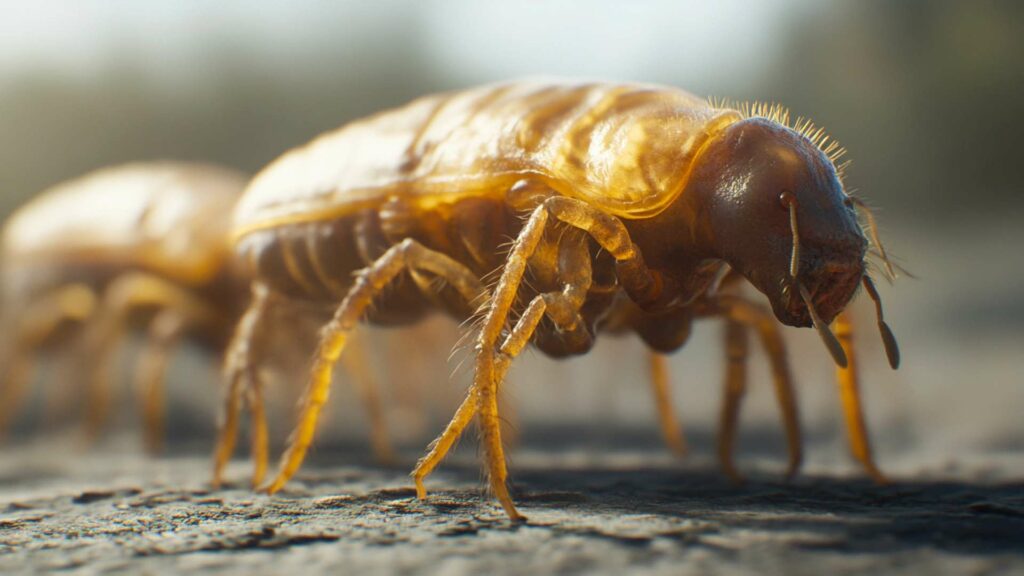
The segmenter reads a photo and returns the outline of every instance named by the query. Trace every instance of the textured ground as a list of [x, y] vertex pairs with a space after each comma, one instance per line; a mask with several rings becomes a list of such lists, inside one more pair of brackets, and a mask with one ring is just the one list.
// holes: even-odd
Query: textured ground
[[[289, 570], [330, 569], [335, 573], [513, 574], [559, 572], [568, 573], [719, 574], [923, 573], [974, 574], [1024, 573], [1024, 486], [1012, 456], [986, 458], [987, 464], [917, 470], [912, 479], [880, 488], [860, 479], [811, 473], [789, 484], [769, 475], [757, 476], [739, 488], [728, 484], [709, 465], [669, 463], [660, 453], [622, 451], [599, 457], [573, 451], [519, 452], [514, 469], [518, 501], [529, 522], [512, 526], [489, 500], [481, 500], [480, 475], [467, 454], [433, 477], [430, 501], [416, 501], [402, 468], [324, 465], [346, 456], [322, 453], [281, 496], [272, 498], [252, 493], [240, 485], [213, 492], [203, 482], [209, 469], [206, 457], [181, 456], [152, 460], [113, 448], [75, 459], [67, 449], [53, 448], [50, 460], [40, 461], [38, 446], [0, 458], [0, 572], [58, 570], [62, 573], [285, 573]], [[244, 478], [244, 467], [232, 468], [235, 478]]]
[[[350, 386], [336, 385], [331, 402], [341, 408], [323, 430], [315, 455], [284, 494], [274, 498], [253, 494], [242, 484], [212, 493], [206, 483], [217, 392], [209, 386], [178, 394], [171, 437], [178, 443], [197, 442], [195, 451], [175, 446], [175, 456], [156, 460], [139, 456], [135, 434], [91, 452], [41, 439], [29, 413], [25, 433], [0, 451], [0, 573], [58, 570], [63, 574], [118, 573], [313, 573], [542, 574], [547, 573], [738, 574], [1024, 574], [1024, 438], [1021, 427], [1020, 351], [1024, 345], [1019, 269], [1005, 266], [1024, 239], [1009, 226], [994, 226], [973, 244], [965, 231], [941, 246], [905, 241], [894, 245], [929, 247], [907, 255], [922, 279], [882, 288], [905, 355], [900, 371], [888, 370], [871, 330], [864, 334], [865, 403], [880, 463], [896, 482], [880, 488], [861, 479], [847, 457], [829, 360], [812, 331], [789, 330], [807, 446], [804, 473], [791, 484], [779, 481], [783, 442], [763, 358], [755, 357], [738, 450], [741, 467], [761, 472], [740, 488], [717, 475], [711, 455], [720, 399], [722, 354], [718, 327], [701, 325], [690, 344], [673, 358], [674, 398], [694, 449], [692, 458], [679, 466], [663, 454], [653, 425], [643, 352], [637, 343], [605, 341], [584, 361], [558, 363], [527, 354], [512, 376], [509, 407], [517, 408], [523, 447], [511, 453], [514, 484], [528, 524], [512, 527], [490, 500], [481, 500], [481, 479], [470, 437], [430, 481], [431, 499], [425, 504], [414, 500], [406, 474], [421, 449], [446, 421], [467, 383], [456, 379], [446, 386], [444, 358], [454, 338], [436, 336], [438, 352], [409, 358], [417, 349], [403, 349], [403, 357], [423, 375], [422, 393], [390, 418], [392, 427], [426, 414], [419, 431], [395, 437], [407, 450], [403, 466], [380, 468], [352, 449], [365, 446], [365, 426]], [[277, 438], [287, 435], [294, 398], [282, 397], [267, 403], [281, 411], [272, 421]], [[210, 383], [213, 377], [181, 373], [172, 381]], [[977, 260], [982, 247], [999, 247], [999, 258]], [[241, 482], [247, 471], [241, 460], [230, 472]], [[441, 365], [422, 366], [435, 355]], [[861, 301], [867, 320], [874, 311]], [[408, 382], [407, 374], [385, 382]], [[331, 448], [341, 438], [351, 445]]]

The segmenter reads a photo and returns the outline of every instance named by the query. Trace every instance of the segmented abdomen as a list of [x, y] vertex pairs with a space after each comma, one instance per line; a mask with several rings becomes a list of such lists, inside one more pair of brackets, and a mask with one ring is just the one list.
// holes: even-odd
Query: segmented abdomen
[[[427, 211], [396, 198], [375, 208], [327, 220], [288, 224], [248, 234], [237, 243], [237, 252], [249, 275], [276, 292], [301, 301], [321, 304], [332, 310], [347, 293], [358, 270], [370, 265], [392, 246], [408, 238], [414, 239], [429, 248], [446, 254], [482, 277], [499, 267], [509, 237], [515, 235], [522, 223], [518, 215], [501, 201], [471, 197]], [[407, 274], [377, 301], [369, 319], [377, 323], [404, 323], [414, 321], [430, 309], [446, 310], [456, 316], [465, 316], [473, 310], [457, 293], [428, 277], [422, 286]]]

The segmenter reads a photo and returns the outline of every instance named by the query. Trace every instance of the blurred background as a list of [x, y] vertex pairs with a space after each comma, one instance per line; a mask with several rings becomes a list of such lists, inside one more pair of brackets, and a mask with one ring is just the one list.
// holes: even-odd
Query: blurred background
[[[869, 303], [858, 301], [867, 410], [883, 468], [898, 471], [919, 456], [930, 465], [945, 466], [977, 454], [1021, 453], [1024, 396], [1019, 359], [1024, 341], [1024, 234], [1020, 163], [1024, 130], [1024, 4], [1017, 2], [780, 0], [776, 2], [568, 1], [485, 3], [466, 0], [347, 2], [280, 0], [170, 1], [80, 0], [6, 3], [0, 26], [0, 215], [52, 184], [102, 166], [140, 159], [175, 158], [218, 162], [253, 172], [286, 150], [351, 119], [430, 93], [522, 76], [553, 75], [672, 84], [700, 95], [785, 103], [796, 115], [811, 117], [846, 146], [853, 161], [846, 184], [876, 207], [886, 246], [913, 275], [881, 288], [889, 320], [901, 342], [904, 364], [898, 372], [889, 371], [880, 349]], [[633, 340], [610, 340], [585, 357], [560, 363], [532, 354], [514, 371], [507, 395], [522, 434], [546, 430], [602, 448], [622, 438], [595, 423], [657, 442], [643, 347]], [[831, 366], [821, 344], [810, 332], [787, 329], [810, 446], [807, 466], [849, 466]], [[701, 323], [691, 343], [672, 358], [675, 404], [700, 455], [708, 456], [720, 406], [722, 367], [721, 326]], [[376, 352], [385, 382], [415, 380], [431, 411], [426, 421], [403, 433], [422, 403], [390, 415], [398, 437], [415, 450], [438, 430], [465, 387], [465, 374], [449, 379], [448, 343], [435, 346], [441, 358], [396, 368], [394, 352], [424, 341], [377, 337]], [[743, 424], [740, 455], [763, 453], [777, 461], [782, 438], [763, 357], [757, 354]], [[208, 377], [179, 366], [177, 416], [211, 424], [217, 395]], [[348, 386], [335, 386], [335, 438], [360, 438], [365, 429]], [[290, 424], [290, 399], [275, 423], [281, 436]], [[429, 326], [455, 341], [453, 329], [436, 322]], [[190, 383], [202, 393], [182, 393]]]

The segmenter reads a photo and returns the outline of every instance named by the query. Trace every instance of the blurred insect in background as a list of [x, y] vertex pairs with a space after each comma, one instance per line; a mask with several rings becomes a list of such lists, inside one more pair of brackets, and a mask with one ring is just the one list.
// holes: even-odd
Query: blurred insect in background
[[[459, 409], [413, 473], [419, 497], [425, 497], [424, 480], [476, 416], [491, 489], [511, 519], [520, 518], [509, 493], [497, 391], [512, 360], [530, 343], [550, 356], [561, 357], [588, 352], [605, 319], [619, 317], [654, 350], [669, 351], [684, 344], [695, 316], [718, 316], [762, 334], [774, 318], [744, 298], [715, 290], [716, 280], [730, 269], [767, 296], [776, 319], [787, 325], [815, 327], [838, 365], [848, 366], [846, 350], [829, 328], [862, 283], [878, 307], [878, 321], [891, 365], [898, 362], [895, 340], [882, 319], [880, 303], [866, 270], [867, 241], [858, 222], [855, 201], [844, 192], [835, 161], [840, 151], [806, 121], [789, 128], [787, 114], [775, 106], [745, 110], [717, 106], [677, 89], [643, 85], [515, 82], [422, 98], [402, 108], [357, 121], [282, 156], [254, 178], [235, 209], [234, 244], [253, 277], [253, 301], [229, 349], [243, 352], [277, 299], [297, 299], [337, 308], [321, 334], [297, 427], [268, 491], [279, 491], [299, 467], [314, 436], [317, 418], [327, 398], [333, 366], [358, 322], [413, 323], [435, 308], [475, 322], [474, 381]], [[245, 393], [244, 375], [257, 360], [251, 356], [229, 367], [230, 381], [239, 383], [231, 398]], [[745, 364], [745, 348], [730, 334], [730, 382]]]
[[[85, 387], [88, 437], [97, 435], [110, 410], [116, 349], [129, 333], [141, 330], [147, 334], [133, 377], [144, 422], [144, 443], [150, 451], [159, 450], [164, 439], [164, 374], [173, 351], [185, 336], [219, 359], [236, 322], [248, 303], [248, 281], [239, 276], [228, 245], [229, 215], [249, 178], [239, 172], [207, 164], [176, 162], [148, 162], [103, 169], [47, 190], [14, 213], [5, 224], [2, 243], [4, 327], [7, 336], [0, 405], [0, 427], [6, 428], [20, 411], [40, 353], [56, 352], [75, 373], [63, 374], [56, 380], [74, 380]], [[391, 453], [371, 377], [357, 361], [347, 367], [358, 375], [356, 381], [370, 385], [364, 399], [377, 433], [373, 436], [377, 452], [385, 458]], [[278, 337], [273, 345], [284, 364], [297, 364], [287, 358], [289, 337]], [[276, 323], [281, 328], [300, 321], [296, 313]]]
[[5, 427], [18, 412], [41, 351], [71, 351], [70, 366], [84, 376], [89, 435], [97, 434], [109, 410], [113, 349], [129, 327], [145, 330], [147, 335], [134, 375], [146, 424], [145, 441], [150, 450], [158, 448], [163, 438], [163, 373], [172, 350], [186, 333], [211, 351], [222, 349], [235, 319], [246, 304], [240, 280], [225, 263], [229, 261], [224, 220], [248, 179], [245, 175], [228, 169], [204, 164], [155, 162], [131, 164], [103, 169], [59, 185], [44, 192], [14, 213], [3, 229], [3, 308], [8, 335], [0, 420]]

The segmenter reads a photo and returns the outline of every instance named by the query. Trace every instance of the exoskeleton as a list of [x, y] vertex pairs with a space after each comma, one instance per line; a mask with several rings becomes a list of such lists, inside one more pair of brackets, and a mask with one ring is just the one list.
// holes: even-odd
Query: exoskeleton
[[18, 209], [5, 223], [2, 242], [3, 300], [7, 340], [2, 409], [5, 422], [18, 410], [38, 352], [59, 349], [73, 351], [72, 365], [86, 387], [89, 430], [96, 432], [108, 411], [112, 353], [128, 328], [147, 331], [135, 374], [146, 424], [146, 444], [153, 449], [162, 441], [162, 376], [170, 354], [184, 335], [217, 354], [225, 347], [235, 321], [248, 303], [244, 280], [232, 269], [225, 216], [230, 212], [248, 179], [234, 170], [206, 164], [177, 162], [146, 162], [106, 168], [53, 187]]
[[[754, 329], [768, 349], [792, 444], [800, 439], [789, 375], [776, 324], [816, 327], [838, 365], [845, 367], [851, 348], [842, 312], [861, 284], [874, 299], [890, 360], [895, 366], [898, 354], [865, 267], [869, 244], [859, 224], [856, 201], [844, 192], [835, 160], [840, 150], [807, 122], [788, 127], [786, 114], [778, 107], [736, 108], [713, 104], [677, 89], [648, 85], [522, 81], [421, 98], [404, 107], [346, 125], [282, 156], [254, 178], [234, 211], [234, 247], [253, 278], [253, 304], [237, 330], [231, 350], [245, 350], [276, 301], [312, 301], [335, 311], [322, 330], [297, 426], [268, 491], [278, 491], [301, 465], [327, 395], [333, 366], [359, 322], [413, 323], [434, 309], [475, 320], [474, 379], [463, 403], [413, 473], [419, 497], [426, 497], [423, 482], [474, 417], [478, 422], [490, 487], [511, 519], [520, 517], [508, 492], [497, 393], [511, 361], [530, 343], [553, 357], [584, 354], [602, 330], [633, 330], [656, 352], [667, 353], [685, 344], [695, 317], [726, 318], [729, 359], [726, 428], [731, 430], [742, 389], [747, 330]], [[768, 297], [774, 316], [728, 289], [737, 279], [750, 284]], [[240, 356], [232, 374], [251, 372], [255, 358]], [[229, 411], [245, 391], [240, 383], [229, 397]], [[837, 321], [840, 340], [828, 329]]]
[[[145, 331], [145, 344], [136, 365], [135, 383], [145, 424], [145, 444], [151, 451], [159, 448], [163, 440], [163, 404], [164, 372], [173, 350], [184, 336], [220, 359], [234, 327], [248, 303], [249, 280], [240, 275], [229, 246], [229, 216], [249, 177], [239, 172], [210, 164], [166, 161], [135, 163], [100, 170], [48, 189], [11, 215], [3, 227], [2, 254], [5, 357], [0, 404], [0, 428], [4, 428], [19, 410], [39, 352], [62, 352], [72, 373], [61, 375], [85, 386], [88, 435], [96, 435], [109, 409], [116, 346], [130, 331]], [[372, 375], [355, 349], [345, 364], [360, 392], [371, 421], [374, 453], [388, 460], [391, 451]], [[270, 333], [261, 343], [263, 354], [282, 366], [295, 364], [290, 334], [274, 340]], [[274, 326], [303, 324], [306, 320], [301, 309], [283, 309]]]

